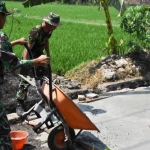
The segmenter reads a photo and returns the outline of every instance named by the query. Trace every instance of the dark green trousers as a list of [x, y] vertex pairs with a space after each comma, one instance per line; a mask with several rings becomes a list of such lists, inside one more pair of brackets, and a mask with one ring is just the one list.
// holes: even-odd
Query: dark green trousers
[[0, 150], [12, 150], [12, 146], [10, 136], [10, 131], [11, 131], [9, 123], [6, 115], [5, 112], [0, 112]]

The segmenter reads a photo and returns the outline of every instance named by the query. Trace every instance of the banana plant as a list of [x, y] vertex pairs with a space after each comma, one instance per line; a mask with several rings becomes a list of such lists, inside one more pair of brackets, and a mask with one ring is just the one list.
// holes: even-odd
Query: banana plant
[[119, 12], [119, 16], [123, 15], [124, 11], [125, 13], [126, 8], [124, 2], [124, 0], [100, 0], [100, 3], [101, 5], [104, 9], [106, 18], [106, 22], [108, 30], [108, 34], [110, 38], [109, 40], [110, 40], [111, 53], [114, 54], [118, 54], [117, 49], [116, 43], [117, 45], [117, 43], [114, 37], [112, 25], [109, 11], [109, 6], [112, 6], [116, 8]]

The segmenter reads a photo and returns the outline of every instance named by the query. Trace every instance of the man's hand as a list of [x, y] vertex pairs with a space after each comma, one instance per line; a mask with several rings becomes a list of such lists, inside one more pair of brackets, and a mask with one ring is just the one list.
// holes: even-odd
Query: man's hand
[[33, 59], [33, 65], [36, 66], [44, 66], [48, 64], [49, 64], [50, 58], [45, 55], [42, 55], [37, 58]]

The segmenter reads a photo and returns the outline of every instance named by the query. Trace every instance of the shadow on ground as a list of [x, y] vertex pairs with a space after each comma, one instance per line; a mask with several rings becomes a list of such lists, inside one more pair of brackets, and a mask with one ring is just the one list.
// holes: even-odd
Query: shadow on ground
[[[87, 131], [85, 131], [81, 133], [77, 138], [75, 142], [75, 145], [79, 148], [74, 150], [94, 150], [92, 149], [97, 150], [105, 150], [107, 147], [102, 141], [98, 139], [99, 138], [95, 136], [91, 133]], [[82, 149], [79, 149], [80, 148]]]
[[89, 112], [93, 114], [94, 115], [106, 113], [106, 111], [102, 109], [94, 109], [94, 107], [88, 105], [78, 104], [77, 103], [78, 107], [83, 111], [81, 112]]

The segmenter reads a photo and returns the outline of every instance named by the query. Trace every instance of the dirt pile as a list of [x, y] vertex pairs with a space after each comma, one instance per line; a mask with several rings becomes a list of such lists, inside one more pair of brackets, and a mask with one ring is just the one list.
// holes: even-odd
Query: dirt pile
[[67, 72], [65, 76], [68, 78], [79, 81], [84, 86], [86, 86], [93, 89], [94, 88], [96, 88], [99, 84], [117, 82], [124, 80], [126, 81], [132, 79], [139, 77], [145, 77], [149, 78], [150, 74], [150, 59], [149, 54], [143, 51], [134, 51], [132, 52], [127, 53], [129, 54], [121, 55], [112, 55], [107, 57], [100, 60], [88, 62], [75, 69], [71, 71]]

